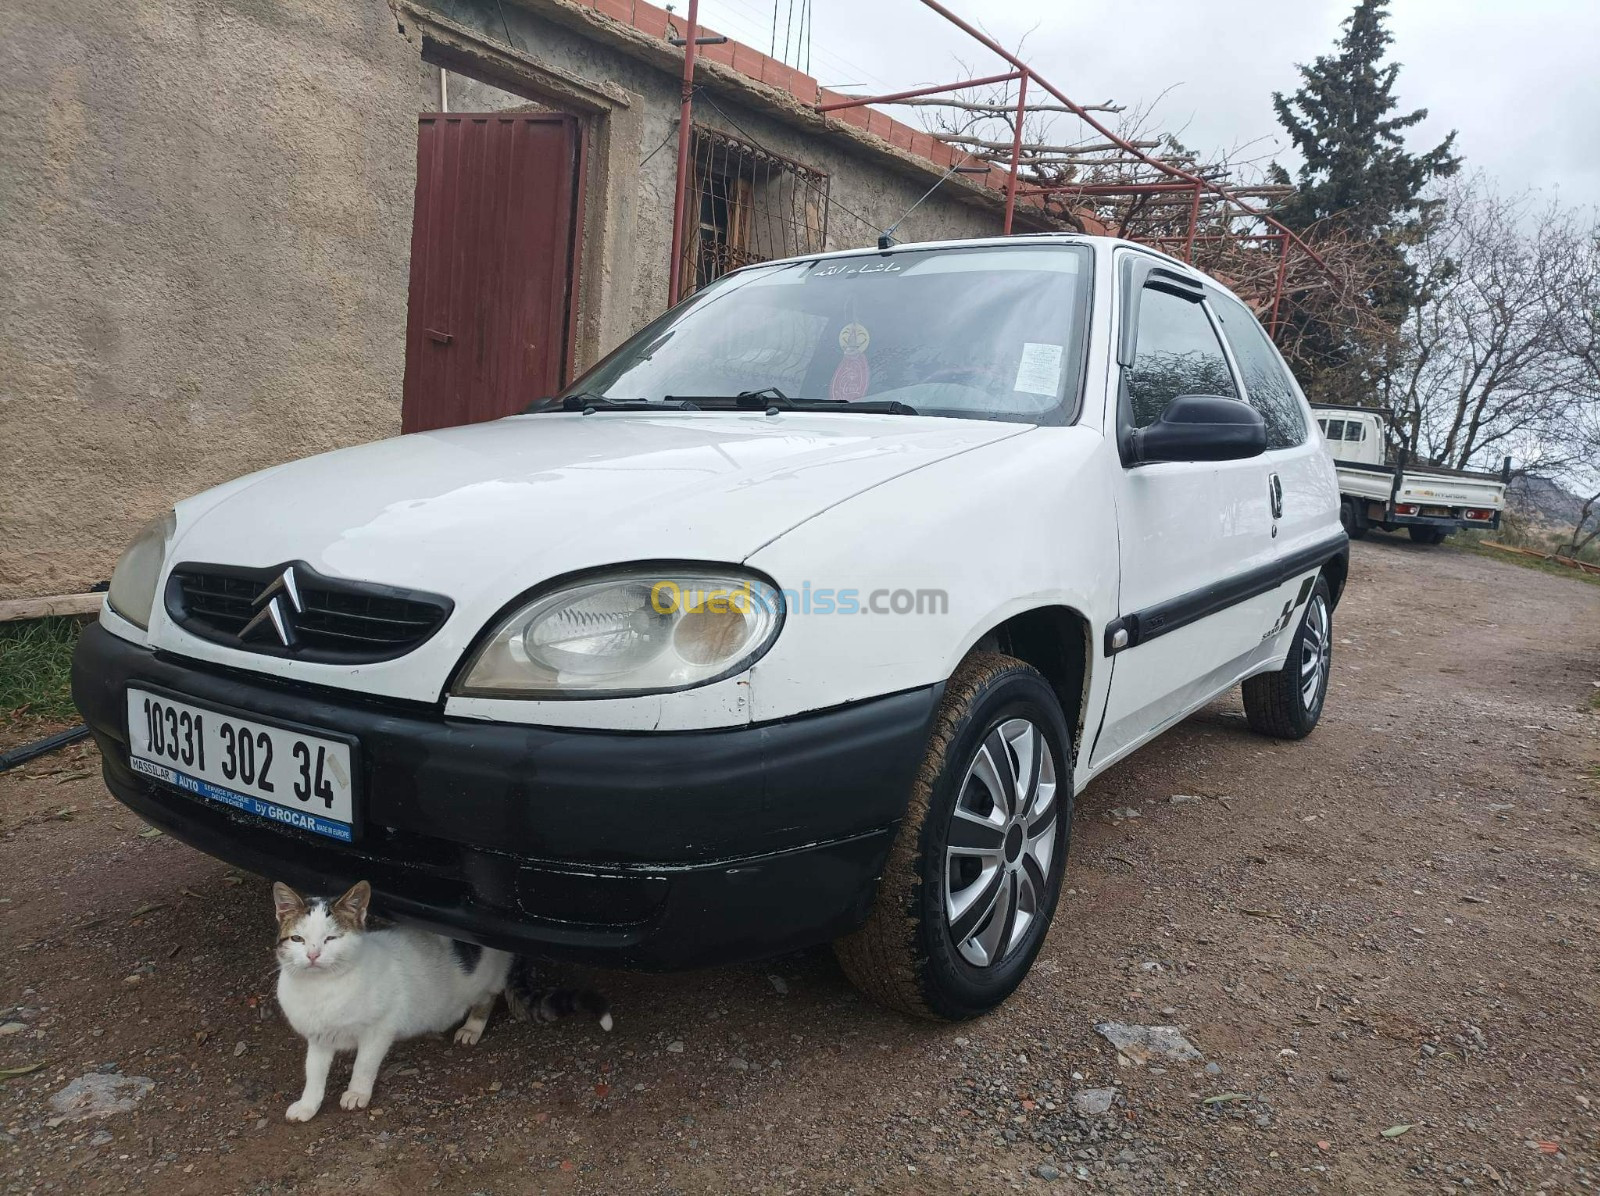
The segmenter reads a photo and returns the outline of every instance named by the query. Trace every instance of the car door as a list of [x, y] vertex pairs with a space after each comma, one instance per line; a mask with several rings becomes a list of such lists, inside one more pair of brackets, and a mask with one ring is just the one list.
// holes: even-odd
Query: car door
[[[1127, 452], [1115, 483], [1121, 570], [1118, 620], [1110, 626], [1102, 650], [1114, 656], [1110, 692], [1101, 728], [1091, 755], [1091, 767], [1100, 767], [1133, 748], [1236, 680], [1259, 652], [1264, 630], [1274, 622], [1259, 595], [1236, 596], [1258, 569], [1270, 571], [1275, 557], [1269, 463], [1260, 457], [1223, 461], [1167, 461], [1129, 465]], [[1117, 435], [1155, 423], [1168, 403], [1180, 394], [1207, 394], [1239, 399], [1241, 391], [1199, 279], [1154, 257], [1128, 250], [1118, 256], [1119, 377]]]
[[[1236, 297], [1208, 287], [1208, 298], [1233, 357], [1245, 399], [1262, 414], [1267, 433], [1267, 448], [1260, 461], [1265, 465], [1275, 504], [1273, 538], [1284, 575], [1285, 595], [1278, 595], [1279, 607], [1290, 597], [1297, 601], [1287, 612], [1282, 631], [1293, 627], [1302, 583], [1316, 572], [1326, 558], [1330, 537], [1338, 537], [1339, 488], [1337, 474], [1310, 428], [1311, 412], [1284, 361], [1254, 315]], [[1346, 419], [1335, 454], [1362, 460], [1368, 420]], [[1318, 555], [1322, 555], [1297, 570], [1297, 560]]]

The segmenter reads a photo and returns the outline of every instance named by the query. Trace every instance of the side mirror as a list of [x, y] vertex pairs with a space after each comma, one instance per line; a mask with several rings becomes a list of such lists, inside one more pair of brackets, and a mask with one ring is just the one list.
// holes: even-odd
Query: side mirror
[[1213, 395], [1179, 395], [1170, 402], [1155, 423], [1131, 433], [1132, 460], [1136, 463], [1167, 461], [1217, 461], [1243, 459], [1259, 455], [1266, 450], [1266, 429], [1261, 413], [1241, 400]]

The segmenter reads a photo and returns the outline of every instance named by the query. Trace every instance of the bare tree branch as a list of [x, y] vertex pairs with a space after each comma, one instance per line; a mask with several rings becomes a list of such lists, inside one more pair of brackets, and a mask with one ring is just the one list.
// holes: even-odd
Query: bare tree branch
[[[1070, 145], [1048, 145], [1029, 142], [1025, 139], [1021, 148], [1027, 153], [1070, 154], [1112, 151], [1123, 151], [1124, 147], [1114, 142], [1087, 142]], [[948, 143], [966, 145], [1010, 153], [1013, 143], [1009, 140], [1004, 141], [986, 140], [979, 137], [953, 133], [934, 133], [935, 137]], [[1130, 143], [1139, 148], [1157, 148], [1163, 144], [1160, 139], [1147, 139]]]

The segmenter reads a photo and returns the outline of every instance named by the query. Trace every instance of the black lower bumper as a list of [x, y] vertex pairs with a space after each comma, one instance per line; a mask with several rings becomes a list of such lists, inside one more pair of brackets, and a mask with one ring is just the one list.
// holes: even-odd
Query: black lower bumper
[[1385, 517], [1384, 524], [1386, 528], [1417, 527], [1435, 528], [1447, 532], [1452, 532], [1475, 526], [1487, 528], [1493, 526], [1488, 523], [1472, 523], [1462, 518], [1450, 516], [1432, 516], [1391, 514]]
[[[754, 959], [824, 942], [859, 926], [869, 911], [884, 860], [925, 748], [940, 689], [935, 686], [780, 722], [717, 730], [665, 733], [588, 732], [446, 718], [437, 706], [390, 704], [199, 664], [137, 647], [92, 624], [82, 635], [73, 663], [73, 695], [101, 750], [105, 780], [112, 793], [147, 822], [231, 864], [317, 892], [332, 892], [367, 878], [382, 912], [491, 946], [604, 966], [666, 970]], [[125, 691], [129, 684], [159, 687], [196, 704], [354, 737], [358, 742], [358, 837], [350, 845], [241, 814], [137, 773], [129, 765]]]

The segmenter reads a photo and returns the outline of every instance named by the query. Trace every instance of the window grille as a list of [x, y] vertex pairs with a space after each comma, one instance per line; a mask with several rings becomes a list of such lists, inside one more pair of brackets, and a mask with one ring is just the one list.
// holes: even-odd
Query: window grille
[[683, 259], [679, 265], [681, 290], [685, 295], [738, 268], [748, 264], [823, 251], [826, 239], [829, 176], [719, 130], [697, 127], [692, 130], [693, 191], [686, 207]]

